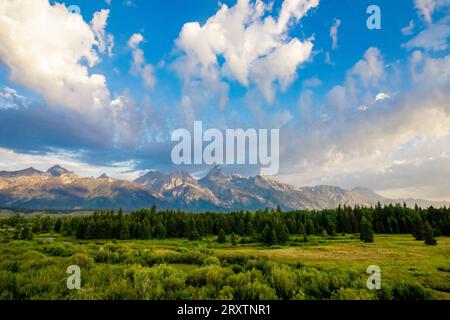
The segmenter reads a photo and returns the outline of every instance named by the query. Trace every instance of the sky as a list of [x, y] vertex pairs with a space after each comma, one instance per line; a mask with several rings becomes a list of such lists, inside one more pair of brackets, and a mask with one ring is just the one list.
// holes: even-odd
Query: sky
[[[386, 196], [396, 198], [414, 197], [435, 200], [450, 200], [450, 0], [274, 0], [187, 1], [179, 0], [69, 0], [65, 2], [44, 0], [0, 0], [0, 170], [17, 170], [32, 166], [44, 170], [56, 163], [85, 176], [96, 176], [104, 173], [122, 179], [132, 179], [149, 170], [175, 171], [184, 169], [198, 177], [209, 169], [206, 165], [176, 167], [171, 160], [171, 133], [178, 128], [192, 128], [194, 121], [202, 121], [207, 128], [280, 129], [280, 169], [277, 180], [299, 186], [326, 184], [345, 188], [368, 187]], [[381, 13], [381, 29], [370, 30], [367, 26], [369, 5], [378, 5]], [[259, 170], [253, 166], [228, 166], [226, 170], [252, 175]], [[75, 5], [80, 9], [79, 14], [68, 9]]]

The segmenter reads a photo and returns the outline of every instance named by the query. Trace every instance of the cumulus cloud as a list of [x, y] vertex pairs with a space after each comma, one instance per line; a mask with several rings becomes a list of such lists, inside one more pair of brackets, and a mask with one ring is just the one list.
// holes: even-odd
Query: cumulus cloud
[[375, 99], [375, 101], [380, 101], [390, 98], [390, 95], [386, 93], [381, 93], [377, 94], [377, 95]]
[[[378, 56], [377, 61], [383, 61], [379, 50], [369, 49], [364, 58], [348, 71], [347, 78], [342, 84], [331, 89], [322, 103], [317, 103], [318, 107], [317, 114], [312, 116], [309, 122], [303, 121], [297, 126], [288, 128], [281, 134], [283, 150], [291, 150], [279, 156], [282, 160], [280, 180], [291, 183], [310, 184], [334, 184], [350, 188], [358, 186], [367, 186], [390, 195], [401, 189], [411, 191], [410, 195], [433, 195], [433, 199], [450, 199], [448, 184], [442, 177], [448, 177], [440, 166], [449, 162], [450, 150], [450, 104], [450, 82], [448, 76], [450, 69], [450, 55], [440, 58], [433, 58], [422, 52], [413, 52], [402, 68], [401, 77], [408, 85], [405, 89], [387, 98], [387, 89], [392, 90], [392, 84], [396, 82], [393, 73], [379, 72], [372, 72], [372, 76], [378, 81], [366, 81], [366, 84], [356, 85], [355, 77], [360, 77], [363, 65], [368, 70], [374, 70], [373, 65], [384, 65], [380, 63], [368, 63], [368, 55]], [[334, 112], [333, 120], [323, 126], [323, 118]], [[300, 137], [292, 149], [292, 136]], [[377, 108], [367, 108], [375, 100], [377, 104]], [[336, 109], [336, 104], [344, 104], [344, 108]], [[360, 112], [364, 105], [365, 112]], [[405, 88], [402, 82], [399, 86]]]
[[[82, 112], [90, 112], [100, 109], [108, 104], [109, 94], [105, 77], [100, 74], [90, 74], [89, 69], [99, 62], [99, 57], [94, 47], [101, 49], [106, 47], [109, 40], [103, 42], [105, 34], [103, 29], [106, 25], [107, 10], [96, 14], [91, 26], [84, 21], [80, 15], [68, 13], [65, 6], [57, 3], [52, 7], [47, 0], [37, 0], [33, 1], [21, 0], [14, 1], [0, 0], [0, 60], [10, 69], [10, 79], [42, 96], [50, 105], [67, 107]], [[103, 39], [99, 42], [98, 37]]]
[[57, 164], [82, 176], [89, 177], [97, 177], [104, 173], [111, 177], [122, 179], [128, 179], [132, 180], [144, 173], [136, 169], [136, 163], [132, 161], [114, 162], [107, 165], [93, 165], [79, 160], [81, 155], [77, 152], [70, 152], [66, 150], [53, 150], [53, 152], [39, 154], [27, 153], [19, 153], [0, 147], [0, 170], [5, 170], [9, 171], [20, 170], [30, 167], [43, 171], [45, 171], [50, 167]]
[[414, 31], [415, 25], [414, 20], [410, 20], [409, 25], [401, 29], [402, 34], [406, 36], [412, 35], [413, 33], [413, 29]]
[[0, 109], [6, 110], [7, 109], [12, 109], [27, 108], [29, 105], [29, 100], [25, 97], [17, 93], [17, 91], [9, 87], [4, 87], [0, 93]]
[[91, 27], [95, 35], [98, 42], [98, 47], [100, 52], [108, 52], [109, 56], [112, 56], [112, 50], [114, 46], [114, 38], [112, 34], [106, 33], [105, 29], [107, 24], [107, 20], [110, 12], [109, 10], [102, 10], [95, 13], [93, 18], [91, 22]]
[[432, 21], [432, 16], [434, 9], [435, 11], [436, 4], [436, 0], [415, 0], [415, 4], [416, 8], [420, 11], [423, 17], [427, 22], [431, 23]]
[[368, 85], [375, 85], [384, 77], [385, 73], [384, 69], [385, 69], [383, 60], [380, 53], [379, 49], [371, 47], [366, 51], [362, 60], [358, 61], [351, 71], [352, 74], [357, 76], [361, 80], [363, 84]]
[[450, 36], [450, 16], [447, 16], [438, 21], [439, 22], [429, 24], [426, 28], [417, 35], [407, 42], [404, 47], [410, 50], [416, 48], [422, 48], [428, 51], [433, 51], [437, 52], [446, 50], [448, 47], [448, 41], [447, 41]]
[[131, 70], [134, 75], [140, 75], [144, 83], [147, 88], [152, 89], [155, 85], [156, 81], [154, 73], [154, 69], [152, 65], [146, 63], [143, 50], [139, 48], [139, 44], [144, 41], [144, 37], [138, 33], [134, 33], [130, 38], [127, 43], [132, 50], [133, 57], [132, 66]]
[[297, 38], [289, 38], [288, 31], [311, 9], [318, 6], [320, 0], [284, 0], [278, 18], [269, 15], [273, 6], [266, 4], [262, 1], [239, 0], [234, 6], [230, 7], [224, 4], [216, 14], [208, 19], [204, 26], [197, 22], [185, 23], [175, 44], [182, 54], [175, 63], [175, 67], [187, 88], [191, 87], [193, 82], [198, 84], [200, 81], [217, 90], [215, 94], [222, 95], [222, 102], [226, 102], [227, 84], [222, 84], [227, 78], [247, 87], [253, 84], [257, 86], [267, 100], [271, 102], [277, 89], [285, 90], [297, 76], [297, 68], [311, 57], [313, 45], [311, 39], [302, 41]]
[[330, 30], [330, 36], [332, 39], [332, 48], [333, 50], [337, 48], [338, 46], [338, 31], [339, 27], [341, 24], [341, 20], [337, 19], [335, 19], [335, 21], [333, 25]]

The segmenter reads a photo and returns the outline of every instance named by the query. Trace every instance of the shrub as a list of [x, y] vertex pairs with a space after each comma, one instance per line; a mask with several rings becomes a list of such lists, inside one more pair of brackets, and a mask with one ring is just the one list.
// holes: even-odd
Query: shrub
[[427, 300], [432, 298], [431, 294], [427, 291], [426, 291], [424, 287], [416, 283], [412, 283], [403, 281], [399, 281], [392, 285], [392, 294], [394, 299], [399, 300]]
[[220, 266], [221, 265], [220, 261], [217, 257], [213, 256], [209, 257], [204, 260], [203, 265], [207, 266], [208, 265], [216, 265]]
[[373, 300], [374, 298], [374, 294], [364, 289], [342, 288], [341, 288], [332, 293], [331, 300]]
[[66, 257], [70, 256], [74, 253], [73, 252], [70, 246], [59, 243], [53, 243], [44, 247], [43, 250], [46, 253], [52, 256]]
[[290, 267], [283, 265], [279, 265], [281, 266], [276, 266], [272, 268], [272, 286], [276, 291], [279, 298], [286, 299], [291, 299], [296, 292], [297, 275]]
[[170, 299], [170, 300], [182, 298], [182, 291], [185, 285], [185, 274], [172, 267], [165, 265], [160, 265], [150, 268], [135, 268], [133, 271], [133, 284], [137, 294], [137, 299], [152, 300]]
[[70, 264], [79, 266], [81, 268], [88, 268], [94, 265], [94, 260], [91, 256], [84, 254], [80, 253], [76, 253], [71, 257], [69, 261]]

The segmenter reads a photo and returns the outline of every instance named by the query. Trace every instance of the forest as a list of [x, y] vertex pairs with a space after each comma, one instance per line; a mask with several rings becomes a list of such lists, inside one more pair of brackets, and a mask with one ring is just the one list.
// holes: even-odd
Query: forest
[[[87, 215], [56, 215], [52, 214], [24, 215], [17, 214], [0, 218], [0, 299], [110, 299], [114, 300], [145, 299], [232, 299], [236, 300], [309, 299], [419, 300], [428, 299], [450, 299], [450, 266], [447, 258], [450, 252], [450, 212], [448, 208], [408, 208], [404, 205], [377, 206], [369, 208], [341, 206], [333, 210], [283, 212], [279, 209], [254, 212], [206, 213], [187, 213], [179, 211], [158, 211], [156, 207], [126, 213], [121, 210], [97, 211]], [[380, 290], [369, 290], [366, 285], [367, 275], [366, 268], [373, 264], [381, 266], [384, 279]], [[82, 284], [80, 290], [68, 290], [65, 283], [68, 276], [65, 269], [73, 264], [82, 269]]]
[[279, 208], [275, 211], [240, 212], [222, 213], [187, 213], [180, 211], [158, 211], [154, 205], [149, 209], [143, 209], [126, 214], [122, 211], [96, 211], [90, 216], [61, 217], [53, 218], [47, 216], [28, 219], [23, 216], [16, 216], [2, 220], [2, 224], [17, 227], [15, 238], [28, 238], [34, 233], [54, 231], [64, 236], [74, 236], [78, 239], [116, 239], [121, 240], [144, 239], [187, 238], [195, 241], [205, 236], [219, 236], [218, 242], [226, 235], [240, 236], [243, 242], [260, 242], [270, 245], [287, 243], [290, 235], [302, 235], [305, 242], [309, 236], [315, 234], [330, 235], [360, 233], [362, 241], [373, 242], [373, 233], [388, 234], [413, 234], [417, 240], [426, 240], [432, 245], [434, 237], [439, 235], [450, 236], [450, 209], [445, 207], [438, 209], [431, 207], [424, 209], [416, 207], [412, 209], [400, 204], [383, 206], [379, 205], [368, 208], [343, 206], [338, 208], [318, 211], [298, 211], [282, 212]]

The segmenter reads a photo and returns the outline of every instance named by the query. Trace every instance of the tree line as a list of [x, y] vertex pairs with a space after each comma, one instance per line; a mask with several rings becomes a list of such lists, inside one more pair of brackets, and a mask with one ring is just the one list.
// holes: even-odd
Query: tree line
[[[339, 233], [360, 233], [361, 241], [372, 242], [374, 233], [400, 234], [412, 234], [418, 240], [423, 240], [428, 244], [435, 244], [435, 236], [443, 235], [450, 236], [450, 209], [445, 207], [439, 209], [431, 207], [424, 209], [419, 207], [409, 208], [405, 205], [384, 205], [378, 204], [374, 207], [340, 206], [336, 209], [314, 210], [303, 210], [284, 212], [280, 209], [251, 212], [238, 211], [225, 214], [209, 212], [203, 213], [189, 213], [169, 210], [158, 211], [154, 205], [149, 209], [142, 209], [125, 214], [122, 210], [96, 211], [91, 216], [74, 216], [53, 218], [44, 216], [27, 219], [22, 216], [14, 216], [4, 220], [0, 223], [12, 225], [32, 225], [31, 229], [33, 233], [54, 231], [66, 236], [74, 236], [78, 239], [147, 239], [188, 238], [192, 240], [198, 240], [205, 236], [218, 236], [218, 242], [226, 242], [226, 235], [231, 235], [234, 243], [237, 235], [251, 241], [258, 241], [269, 245], [286, 243], [291, 235], [303, 236], [304, 241], [308, 241], [308, 236], [316, 234], [334, 236]], [[23, 236], [28, 239], [31, 237], [28, 229]], [[23, 231], [17, 234], [20, 238]]]

